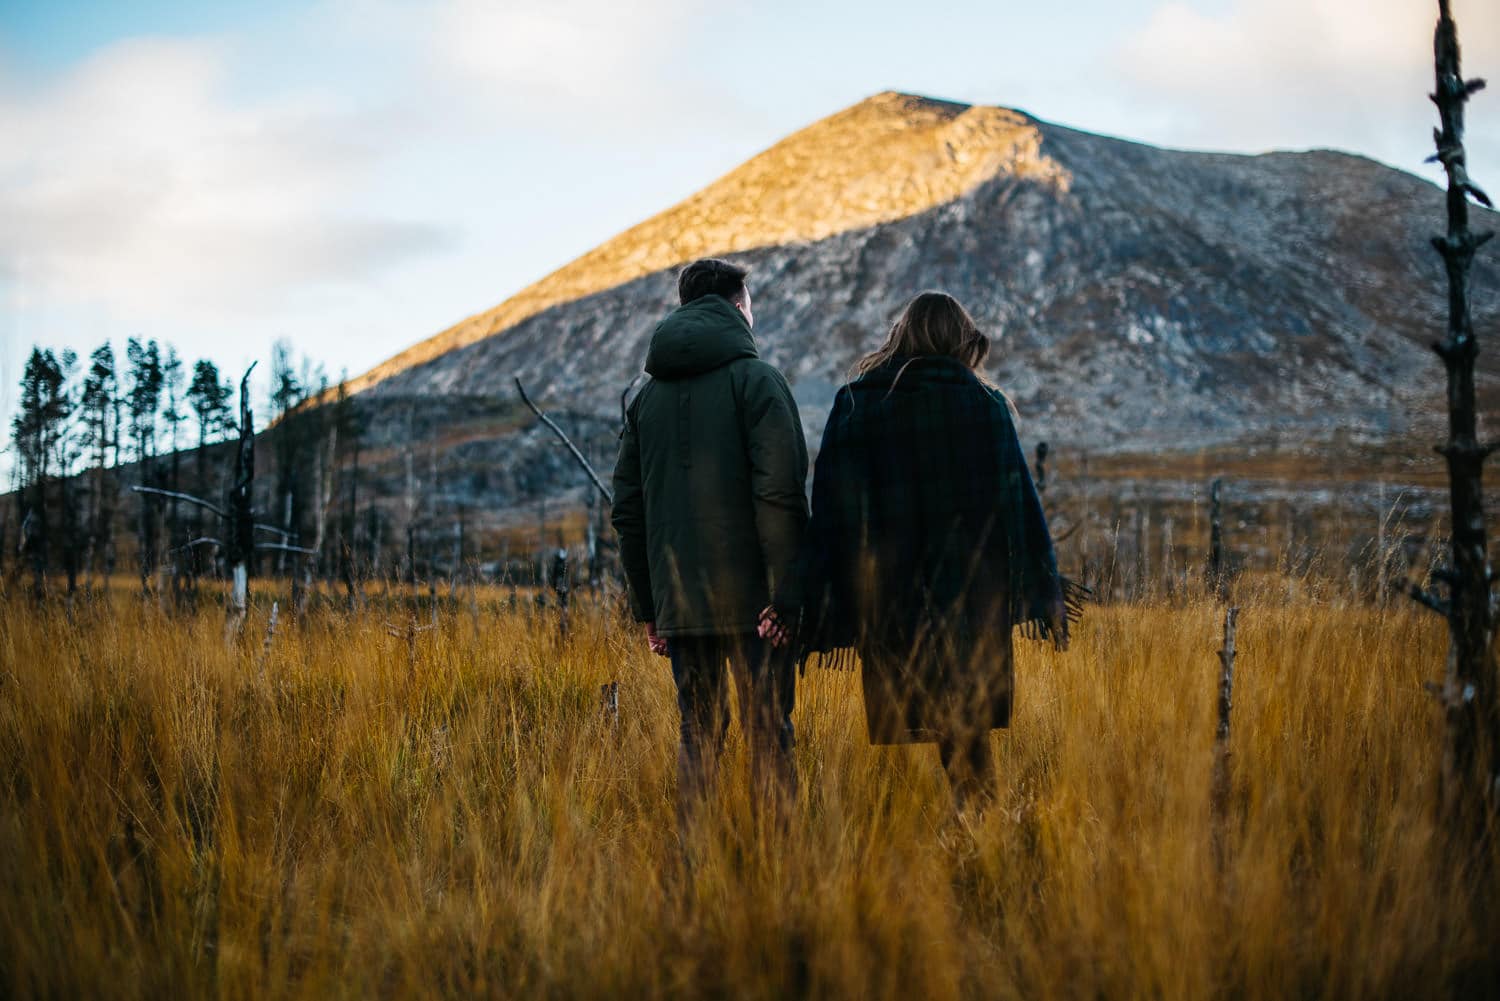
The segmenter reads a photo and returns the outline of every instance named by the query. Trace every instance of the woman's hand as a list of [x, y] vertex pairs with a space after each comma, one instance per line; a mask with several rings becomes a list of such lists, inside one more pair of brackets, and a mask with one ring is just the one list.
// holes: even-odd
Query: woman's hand
[[1069, 647], [1069, 622], [1066, 603], [1060, 595], [1048, 609], [1047, 626], [1055, 647], [1058, 651], [1066, 651]]
[[774, 605], [769, 605], [760, 613], [757, 629], [758, 634], [762, 639], [767, 640], [775, 647], [779, 648], [787, 645], [791, 637], [791, 632], [789, 628], [776, 611]]

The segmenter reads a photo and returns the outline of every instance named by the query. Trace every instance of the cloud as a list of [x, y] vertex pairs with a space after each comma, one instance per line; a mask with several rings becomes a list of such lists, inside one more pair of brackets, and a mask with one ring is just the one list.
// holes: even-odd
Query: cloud
[[[1331, 145], [1366, 151], [1408, 169], [1417, 169], [1430, 146], [1431, 105], [1420, 97], [1432, 87], [1432, 36], [1437, 6], [1408, 0], [1234, 0], [1220, 13], [1204, 13], [1181, 1], [1160, 4], [1142, 29], [1123, 42], [1117, 66], [1128, 88], [1163, 117], [1163, 130], [1175, 144], [1244, 150]], [[1454, 0], [1467, 74], [1500, 77], [1500, 7], [1491, 0]], [[1500, 167], [1500, 129], [1473, 129], [1469, 140], [1477, 158]]]
[[55, 84], [29, 91], [0, 79], [0, 220], [0, 280], [18, 281], [22, 309], [28, 297], [65, 297], [127, 315], [158, 312], [166, 301], [206, 311], [255, 306], [329, 285], [367, 280], [395, 263], [440, 249], [450, 237], [433, 226], [372, 215], [353, 199], [383, 155], [359, 117], [342, 109], [337, 101], [313, 93], [246, 104], [229, 95], [226, 47], [210, 41], [136, 39], [103, 48]]
[[673, 33], [662, 26], [679, 26], [692, 9], [689, 0], [650, 0], [632, 5], [600, 0], [521, 0], [500, 4], [479, 0], [448, 0], [439, 7], [435, 19], [436, 54], [443, 63], [472, 80], [488, 83], [500, 97], [514, 91], [551, 94], [570, 99], [609, 99], [620, 91], [637, 91], [653, 78], [672, 42]]
[[[593, 137], [608, 136], [616, 142], [636, 142], [653, 135], [679, 134], [682, 121], [700, 121], [731, 134], [739, 121], [756, 119], [757, 114], [725, 79], [721, 64], [702, 44], [718, 35], [701, 0], [506, 0], [444, 0], [432, 6], [416, 33], [423, 40], [428, 78], [446, 91], [469, 119], [556, 128], [557, 121], [572, 119]], [[725, 58], [739, 58], [725, 37]]]

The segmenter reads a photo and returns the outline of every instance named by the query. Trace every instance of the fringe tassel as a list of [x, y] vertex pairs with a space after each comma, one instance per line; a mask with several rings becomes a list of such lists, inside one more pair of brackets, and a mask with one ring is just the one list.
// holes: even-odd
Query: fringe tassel
[[[1064, 603], [1067, 622], [1069, 627], [1081, 620], [1085, 605], [1095, 593], [1090, 588], [1059, 574], [1060, 587]], [[1019, 626], [1022, 636], [1027, 639], [1045, 641], [1053, 639], [1052, 632], [1044, 618], [1032, 618], [1020, 622]]]
[[1094, 594], [1093, 590], [1064, 576], [1059, 576], [1068, 620], [1070, 624], [1079, 621], [1082, 617], [1085, 603], [1091, 599]]
[[[816, 657], [818, 667], [842, 671], [853, 671], [857, 664], [857, 650], [851, 646], [822, 651], [803, 649], [798, 656], [800, 671], [804, 675], [812, 660]], [[1059, 579], [1069, 628], [1082, 619], [1085, 606], [1094, 596], [1093, 590], [1082, 584], [1060, 574]], [[1052, 640], [1052, 632], [1043, 618], [1032, 618], [1019, 621], [1017, 625], [1023, 638], [1042, 641]]]

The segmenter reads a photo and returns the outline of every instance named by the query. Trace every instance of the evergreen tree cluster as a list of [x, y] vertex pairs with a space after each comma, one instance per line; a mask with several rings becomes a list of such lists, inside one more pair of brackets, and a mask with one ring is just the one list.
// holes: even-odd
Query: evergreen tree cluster
[[[215, 538], [222, 533], [217, 514], [188, 498], [223, 507], [231, 473], [231, 452], [221, 444], [238, 434], [236, 388], [208, 358], [187, 365], [172, 345], [134, 337], [128, 339], [122, 365], [110, 343], [100, 344], [81, 366], [75, 352], [34, 347], [24, 367], [18, 411], [11, 421], [12, 504], [0, 504], [0, 552], [14, 559], [13, 570], [30, 569], [38, 596], [45, 592], [48, 574], [63, 570], [71, 594], [82, 576], [113, 575], [124, 547], [138, 562], [143, 589], [152, 587], [159, 571], [170, 567], [174, 580], [196, 577], [212, 568]], [[342, 455], [317, 451], [326, 445], [342, 453], [358, 445], [348, 397], [340, 391], [335, 407], [305, 407], [311, 397], [329, 390], [323, 371], [306, 360], [294, 366], [290, 344], [280, 340], [273, 349], [268, 438], [274, 458], [273, 496], [263, 497], [257, 515], [287, 543], [306, 533], [314, 521], [316, 502]], [[268, 568], [285, 571], [287, 550], [266, 557]], [[341, 543], [351, 515], [333, 525]], [[168, 492], [162, 495], [128, 491], [135, 486]]]

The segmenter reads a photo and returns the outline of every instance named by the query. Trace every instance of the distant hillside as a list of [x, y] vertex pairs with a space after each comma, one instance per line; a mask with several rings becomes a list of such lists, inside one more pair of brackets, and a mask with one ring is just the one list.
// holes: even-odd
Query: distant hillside
[[[1439, 413], [1441, 368], [1424, 345], [1440, 332], [1445, 302], [1441, 268], [1426, 239], [1442, 225], [1442, 193], [1419, 178], [1355, 156], [1325, 151], [1249, 156], [1168, 151], [1043, 123], [1018, 112], [883, 93], [796, 133], [685, 201], [624, 233], [494, 308], [411, 348], [356, 380], [369, 405], [415, 394], [438, 406], [444, 394], [505, 397], [518, 374], [556, 405], [605, 417], [617, 410], [619, 390], [639, 371], [652, 325], [673, 305], [674, 266], [704, 254], [731, 254], [753, 269], [761, 347], [792, 379], [814, 425], [850, 361], [875, 344], [904, 299], [917, 290], [938, 286], [955, 293], [1002, 342], [992, 364], [1034, 434], [1110, 449], [1232, 440], [1272, 433], [1322, 436], [1335, 430], [1374, 440], [1401, 434]], [[1488, 258], [1478, 269], [1476, 313], [1481, 323], [1500, 314], [1496, 267]], [[1495, 396], [1493, 351], [1485, 356], [1485, 395]]]

